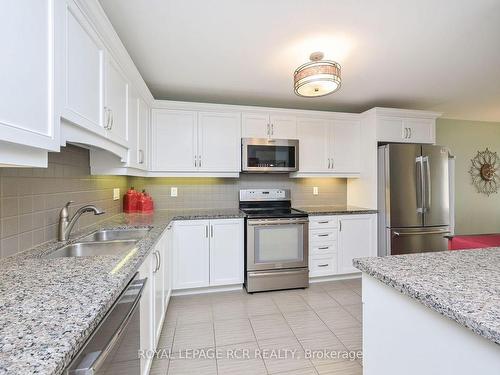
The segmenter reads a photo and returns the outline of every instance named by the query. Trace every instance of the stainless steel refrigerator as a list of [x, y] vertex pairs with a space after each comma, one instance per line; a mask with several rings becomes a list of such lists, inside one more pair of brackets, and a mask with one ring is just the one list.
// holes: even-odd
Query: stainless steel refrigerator
[[378, 198], [379, 218], [378, 222], [379, 234], [379, 256], [447, 250], [448, 242], [447, 237], [452, 231], [450, 216], [450, 190], [449, 167], [450, 154], [448, 147], [418, 144], [390, 144], [378, 147]]

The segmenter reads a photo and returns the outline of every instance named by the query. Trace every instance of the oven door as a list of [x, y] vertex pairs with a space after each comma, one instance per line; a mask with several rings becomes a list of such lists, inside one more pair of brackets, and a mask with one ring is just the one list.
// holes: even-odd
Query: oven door
[[247, 241], [246, 245], [247, 253], [247, 270], [250, 271], [308, 267], [308, 218], [287, 218], [285, 219], [247, 219]]
[[263, 139], [249, 138], [242, 138], [242, 171], [247, 172], [256, 172], [260, 173], [265, 172], [292, 172], [298, 170], [298, 140]]

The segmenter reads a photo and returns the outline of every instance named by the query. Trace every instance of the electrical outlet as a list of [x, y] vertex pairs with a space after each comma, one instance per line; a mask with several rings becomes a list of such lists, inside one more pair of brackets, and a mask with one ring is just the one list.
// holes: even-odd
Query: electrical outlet
[[317, 187], [313, 187], [313, 195], [319, 195], [319, 188]]
[[118, 188], [114, 188], [113, 191], [113, 200], [119, 200], [120, 198], [120, 189]]
[[178, 195], [178, 191], [177, 187], [171, 187], [171, 197], [177, 197]]

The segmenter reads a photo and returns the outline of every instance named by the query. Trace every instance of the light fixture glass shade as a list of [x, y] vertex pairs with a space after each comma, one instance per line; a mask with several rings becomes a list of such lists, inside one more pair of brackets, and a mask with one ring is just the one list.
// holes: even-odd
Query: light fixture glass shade
[[294, 90], [297, 95], [305, 97], [317, 97], [327, 95], [336, 91], [341, 87], [341, 68], [339, 64], [333, 61], [325, 60], [319, 60], [306, 63], [297, 68], [294, 74]]

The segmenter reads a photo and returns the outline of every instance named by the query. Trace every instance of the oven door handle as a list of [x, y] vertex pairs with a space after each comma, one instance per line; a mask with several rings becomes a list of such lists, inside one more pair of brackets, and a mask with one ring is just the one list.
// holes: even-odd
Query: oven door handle
[[[131, 291], [135, 294], [134, 300], [130, 308], [117, 329], [107, 343], [102, 349], [89, 353], [83, 357], [79, 364], [74, 368], [68, 371], [68, 375], [92, 375], [96, 374], [105, 362], [106, 359], [125, 332], [128, 324], [139, 307], [139, 303], [141, 298], [144, 287], [148, 279], [139, 280], [135, 279], [129, 285], [111, 308], [111, 312], [124, 296], [124, 295]], [[107, 317], [103, 318], [104, 323]], [[98, 331], [100, 327], [95, 330]]]
[[258, 226], [277, 225], [281, 225], [300, 224], [305, 224], [309, 222], [308, 219], [304, 219], [292, 220], [288, 219], [268, 220], [256, 220], [251, 219], [247, 220], [247, 225], [252, 226]]

